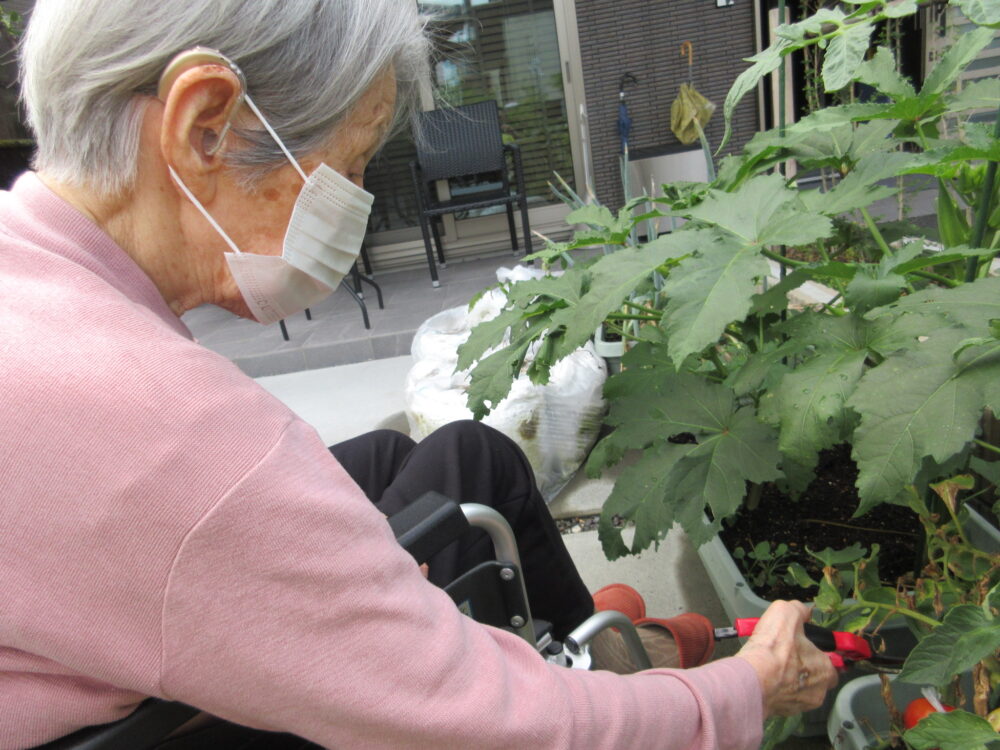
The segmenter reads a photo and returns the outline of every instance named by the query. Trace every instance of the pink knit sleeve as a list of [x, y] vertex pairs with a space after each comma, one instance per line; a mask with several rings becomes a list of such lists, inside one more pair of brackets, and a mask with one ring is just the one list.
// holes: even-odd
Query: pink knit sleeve
[[525, 642], [505, 632], [481, 626], [462, 616], [445, 594], [425, 581], [411, 558], [398, 547], [386, 523], [305, 424], [294, 421], [271, 452], [191, 530], [177, 554], [164, 600], [161, 683], [163, 694], [241, 724], [291, 732], [325, 746], [359, 748], [635, 748], [752, 750], [760, 743], [761, 692], [752, 668], [741, 659], [727, 659], [687, 672], [665, 670], [624, 677], [602, 672], [588, 673], [548, 665]]

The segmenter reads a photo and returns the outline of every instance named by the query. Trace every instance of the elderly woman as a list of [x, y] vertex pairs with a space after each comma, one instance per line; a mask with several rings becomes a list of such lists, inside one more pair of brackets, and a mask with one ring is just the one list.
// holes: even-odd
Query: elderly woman
[[[371, 198], [360, 186], [365, 166], [394, 123], [412, 107], [429, 52], [412, 0], [37, 0], [23, 48], [24, 97], [38, 145], [37, 166], [0, 199], [0, 370], [3, 496], [0, 505], [0, 749], [26, 748], [125, 715], [147, 695], [182, 701], [236, 724], [284, 732], [330, 747], [756, 748], [763, 716], [817, 706], [835, 677], [827, 659], [803, 638], [807, 608], [794, 602], [773, 605], [739, 655], [686, 671], [659, 669], [628, 676], [551, 667], [519, 638], [468, 620], [398, 547], [381, 513], [359, 486], [388, 510], [440, 473], [451, 475], [447, 489], [534, 497], [521, 456], [491, 433], [447, 437], [454, 461], [479, 461], [471, 479], [386, 436], [329, 452], [314, 431], [225, 360], [196, 344], [177, 316], [208, 302], [266, 324], [328, 295], [357, 252]], [[548, 524], [537, 521], [538, 541], [569, 594], [558, 607], [579, 606], [581, 584]]]

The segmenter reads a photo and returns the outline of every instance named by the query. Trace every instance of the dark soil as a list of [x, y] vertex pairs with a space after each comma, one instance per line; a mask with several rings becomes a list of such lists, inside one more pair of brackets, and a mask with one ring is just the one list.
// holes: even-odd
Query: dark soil
[[[816, 478], [797, 500], [792, 500], [772, 484], [764, 485], [759, 507], [752, 511], [743, 511], [731, 522], [725, 523], [720, 535], [729, 551], [741, 546], [747, 550], [764, 541], [788, 544], [789, 551], [782, 563], [799, 562], [817, 580], [822, 574], [819, 563], [805, 552], [805, 547], [818, 552], [826, 548], [840, 549], [859, 543], [869, 551], [875, 542], [880, 546], [879, 569], [882, 580], [894, 586], [898, 578], [919, 568], [923, 541], [923, 531], [915, 514], [908, 508], [883, 504], [857, 519], [851, 517], [859, 505], [854, 483], [858, 472], [845, 445], [821, 453]], [[813, 599], [816, 593], [782, 581], [773, 586], [754, 589], [764, 599]]]

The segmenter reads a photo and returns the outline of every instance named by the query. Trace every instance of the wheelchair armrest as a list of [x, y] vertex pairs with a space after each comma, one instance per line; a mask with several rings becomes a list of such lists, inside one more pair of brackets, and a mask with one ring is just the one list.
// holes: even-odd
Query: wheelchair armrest
[[426, 563], [429, 558], [456, 539], [470, 527], [460, 506], [454, 501], [436, 492], [428, 492], [400, 511], [388, 518], [388, 522], [401, 546], [415, 558], [418, 564]]
[[150, 698], [145, 701], [130, 715], [113, 723], [85, 728], [67, 736], [41, 746], [35, 750], [144, 750], [151, 748], [164, 738], [198, 714], [200, 710], [183, 704]]

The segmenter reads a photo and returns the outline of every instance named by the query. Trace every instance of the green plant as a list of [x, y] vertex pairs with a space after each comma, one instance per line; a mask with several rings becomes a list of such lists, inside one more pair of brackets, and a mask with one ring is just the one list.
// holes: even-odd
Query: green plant
[[742, 570], [747, 580], [754, 586], [773, 585], [780, 580], [784, 580], [788, 577], [789, 559], [789, 547], [786, 543], [773, 544], [767, 540], [756, 544], [748, 550], [742, 547], [738, 547], [733, 550], [732, 555]]
[[17, 12], [0, 5], [0, 25], [6, 34], [14, 38], [18, 38], [23, 33], [24, 27], [24, 20], [20, 13]]
[[[970, 750], [1000, 742], [1000, 737], [987, 720], [1000, 703], [1000, 550], [987, 551], [971, 542], [967, 532], [969, 515], [961, 496], [975, 487], [972, 475], [958, 475], [931, 485], [933, 503], [910, 491], [907, 503], [919, 517], [925, 533], [926, 565], [913, 577], [894, 582], [881, 582], [878, 570], [878, 548], [867, 551], [859, 547], [826, 555], [822, 579], [802, 581], [817, 587], [816, 606], [820, 620], [828, 624], [838, 623], [842, 629], [878, 631], [890, 618], [903, 618], [919, 640], [905, 662], [897, 680], [940, 689], [947, 703], [967, 708], [946, 714], [936, 714], [916, 725], [889, 702], [893, 725], [889, 742], [918, 750], [933, 748]], [[971, 674], [971, 695], [962, 695], [961, 674]]]
[[[459, 368], [473, 367], [468, 404], [480, 418], [505, 396], [530, 347], [538, 350], [526, 371], [535, 382], [545, 382], [553, 364], [586, 342], [601, 323], [630, 342], [622, 370], [606, 383], [611, 433], [595, 446], [587, 470], [595, 474], [635, 450], [642, 455], [623, 469], [603, 510], [599, 534], [609, 559], [644, 550], [678, 522], [696, 544], [702, 543], [765, 482], [780, 482], [794, 496], [809, 484], [819, 451], [847, 441], [859, 468], [859, 513], [885, 502], [903, 503], [909, 492], [968, 465], [975, 450], [998, 450], [980, 437], [982, 416], [1000, 406], [1000, 324], [1000, 279], [988, 275], [1000, 238], [995, 166], [1000, 154], [1000, 118], [988, 126], [969, 121], [969, 113], [1000, 104], [1000, 80], [989, 79], [954, 90], [960, 73], [993, 38], [992, 27], [965, 34], [939, 61], [919, 89], [899, 74], [891, 51], [882, 47], [869, 55], [869, 41], [876, 23], [916, 12], [916, 0], [868, 0], [818, 12], [809, 19], [780, 28], [778, 39], [736, 81], [726, 101], [727, 122], [738, 100], [789, 53], [807, 46], [825, 46], [822, 75], [828, 91], [858, 80], [878, 90], [881, 101], [825, 107], [783, 130], [757, 133], [739, 155], [723, 158], [713, 182], [667, 184], [662, 200], [633, 199], [618, 213], [568, 197], [578, 205], [567, 221], [588, 226], [567, 243], [552, 243], [537, 256], [546, 264], [564, 266], [562, 274], [509, 286], [506, 310], [478, 327], [460, 351]], [[938, 231], [877, 219], [869, 208], [899, 190], [895, 178], [915, 173], [939, 179]], [[839, 178], [829, 190], [802, 190], [774, 168], [792, 158], [804, 169], [826, 167]], [[665, 216], [687, 220], [678, 230], [640, 243], [632, 239], [651, 219]], [[998, 4], [956, 0], [977, 23], [1000, 25]], [[801, 305], [788, 300], [819, 282], [828, 295]], [[636, 525], [630, 546], [612, 520], [617, 514]], [[959, 118], [962, 127], [942, 131], [945, 118]]]

